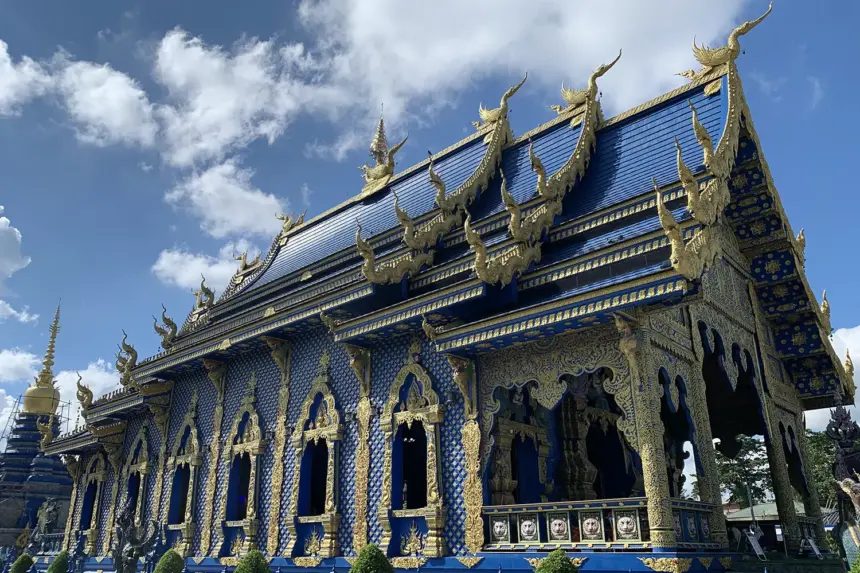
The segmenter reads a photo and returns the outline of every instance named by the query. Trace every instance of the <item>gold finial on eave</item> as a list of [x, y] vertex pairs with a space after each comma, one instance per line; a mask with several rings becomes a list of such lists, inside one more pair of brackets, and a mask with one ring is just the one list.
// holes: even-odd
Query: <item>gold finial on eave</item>
[[844, 368], [847, 375], [849, 379], [853, 379], [854, 371], [854, 367], [853, 362], [850, 355], [850, 351], [846, 348], [846, 354], [844, 364]]
[[725, 46], [710, 48], [704, 45], [698, 46], [694, 36], [692, 47], [694, 58], [703, 66], [700, 71], [687, 70], [678, 74], [693, 81], [706, 75], [720, 66], [734, 61], [741, 52], [739, 38], [753, 29], [769, 15], [773, 7], [772, 1], [766, 12], [757, 19], [742, 23], [731, 32]]
[[42, 388], [52, 388], [54, 384], [54, 375], [52, 369], [54, 362], [55, 348], [57, 335], [59, 331], [60, 306], [58, 303], [52, 323], [49, 329], [50, 336], [46, 352], [42, 363], [43, 367], [35, 381], [35, 386]]
[[801, 265], [805, 265], [805, 254], [806, 240], [804, 228], [801, 228], [795, 239], [799, 252], [800, 259]]
[[822, 296], [822, 300], [820, 306], [821, 313], [829, 319], [830, 317], [830, 306], [829, 302], [827, 298], [826, 290], [824, 290]]

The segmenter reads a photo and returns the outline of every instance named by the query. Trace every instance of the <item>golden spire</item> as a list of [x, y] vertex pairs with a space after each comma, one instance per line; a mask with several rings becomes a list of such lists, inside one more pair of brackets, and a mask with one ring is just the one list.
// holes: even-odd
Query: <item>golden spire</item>
[[384, 120], [382, 112], [377, 126], [376, 132], [370, 146], [370, 155], [375, 161], [375, 165], [381, 165], [385, 163], [389, 149], [387, 138], [385, 133]]
[[54, 364], [54, 359], [56, 339], [59, 329], [60, 305], [58, 304], [52, 324], [49, 330], [50, 336], [48, 345], [43, 362], [43, 367], [35, 381], [35, 386], [47, 388], [52, 388], [54, 379], [52, 368]]

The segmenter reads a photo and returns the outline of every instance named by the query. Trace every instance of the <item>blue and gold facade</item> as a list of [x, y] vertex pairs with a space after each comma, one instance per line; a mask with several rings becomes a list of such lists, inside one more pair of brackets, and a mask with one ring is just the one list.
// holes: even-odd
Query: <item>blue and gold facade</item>
[[[853, 400], [853, 382], [830, 345], [829, 304], [816, 301], [803, 274], [805, 237], [792, 233], [756, 134], [734, 61], [740, 27], [723, 51], [696, 50], [703, 67], [685, 86], [607, 120], [599, 107], [597, 82], [618, 60], [598, 68], [582, 90], [563, 90], [557, 118], [515, 138], [506, 115], [521, 82], [505, 93], [497, 109], [481, 109], [476, 134], [399, 173], [381, 122], [359, 195], [311, 220], [281, 216], [283, 228], [264, 257], [242, 264], [220, 299], [203, 282], [193, 309], [180, 327], [162, 313], [162, 352], [139, 362], [132, 344], [122, 343], [123, 389], [86, 404], [86, 428], [54, 439], [47, 451], [80, 456], [65, 543], [72, 549], [85, 537], [86, 569], [105, 569], [117, 506], [128, 498], [137, 502], [137, 518], [163, 523], [163, 542], [184, 554], [189, 572], [233, 567], [244, 552], [259, 547], [279, 569], [346, 568], [365, 543], [380, 545], [398, 569], [530, 569], [552, 549], [564, 548], [584, 571], [723, 570], [732, 564], [714, 460], [713, 440], [731, 457], [737, 434], [765, 435], [786, 541], [792, 548], [809, 538], [826, 547], [816, 494], [805, 473], [804, 410]], [[683, 494], [684, 463], [696, 467], [699, 500]], [[792, 501], [796, 491], [807, 503], [807, 518], [798, 518]], [[682, 445], [688, 441], [695, 455], [685, 461]]]

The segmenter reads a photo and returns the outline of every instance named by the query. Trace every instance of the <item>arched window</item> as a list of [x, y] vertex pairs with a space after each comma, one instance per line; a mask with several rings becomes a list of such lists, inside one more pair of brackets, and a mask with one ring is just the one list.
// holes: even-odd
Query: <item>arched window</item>
[[149, 461], [148, 438], [148, 426], [143, 425], [134, 440], [130, 453], [130, 457], [123, 473], [123, 480], [125, 487], [125, 503], [130, 504], [133, 509], [135, 525], [140, 525], [144, 517], [145, 505], [144, 501], [146, 488], [146, 478], [152, 468]]
[[331, 387], [329, 352], [325, 350], [321, 357], [318, 373], [304, 402], [293, 434], [292, 445], [295, 451], [295, 464], [287, 525], [291, 537], [286, 549], [287, 556], [311, 557], [315, 559], [336, 556], [339, 552], [337, 533], [340, 517], [338, 510], [338, 494], [336, 480], [338, 445], [342, 437], [343, 429]]
[[96, 542], [99, 534], [98, 526], [99, 503], [101, 496], [101, 492], [106, 473], [105, 459], [103, 453], [99, 452], [89, 462], [82, 483], [85, 490], [81, 508], [79, 527], [81, 534], [86, 537], [84, 551], [89, 555], [95, 555]]
[[230, 465], [226, 501], [220, 504], [220, 516], [224, 530], [224, 543], [222, 551], [230, 555], [244, 554], [257, 545], [257, 533], [259, 526], [256, 503], [257, 496], [260, 455], [264, 453], [266, 443], [262, 436], [258, 415], [255, 408], [256, 398], [256, 373], [252, 372], [248, 385], [232, 424], [229, 446], [224, 450], [224, 459]]
[[421, 554], [427, 557], [442, 557], [445, 551], [441, 530], [444, 522], [444, 504], [440, 486], [439, 429], [445, 410], [432, 386], [430, 376], [420, 364], [420, 340], [416, 339], [410, 347], [407, 363], [397, 374], [391, 385], [379, 424], [386, 437], [386, 445], [383, 475], [383, 494], [377, 517], [383, 530], [382, 550], [393, 555], [401, 554], [401, 539], [392, 544], [392, 530], [410, 531], [410, 548], [421, 546]]
[[192, 538], [194, 530], [193, 513], [196, 497], [196, 479], [202, 459], [196, 423], [197, 417], [198, 394], [195, 389], [192, 394], [189, 406], [174, 441], [173, 449], [167, 463], [167, 468], [171, 475], [169, 479], [170, 487], [167, 516], [168, 532], [168, 544], [184, 557], [190, 553]]

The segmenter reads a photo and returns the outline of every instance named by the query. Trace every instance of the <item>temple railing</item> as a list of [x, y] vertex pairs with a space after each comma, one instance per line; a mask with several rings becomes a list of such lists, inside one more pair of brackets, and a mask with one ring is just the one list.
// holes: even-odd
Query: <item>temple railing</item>
[[[500, 551], [550, 550], [554, 549], [617, 550], [621, 549], [640, 550], [650, 548], [650, 533], [648, 528], [647, 501], [645, 497], [491, 506], [484, 506], [482, 510], [485, 526], [485, 551]], [[711, 539], [711, 517], [714, 508], [711, 504], [679, 499], [671, 499], [678, 548], [720, 548]]]
[[63, 541], [64, 535], [63, 531], [58, 533], [42, 534], [39, 539], [39, 546], [38, 555], [41, 556], [43, 555], [48, 556], [57, 554], [63, 550]]

